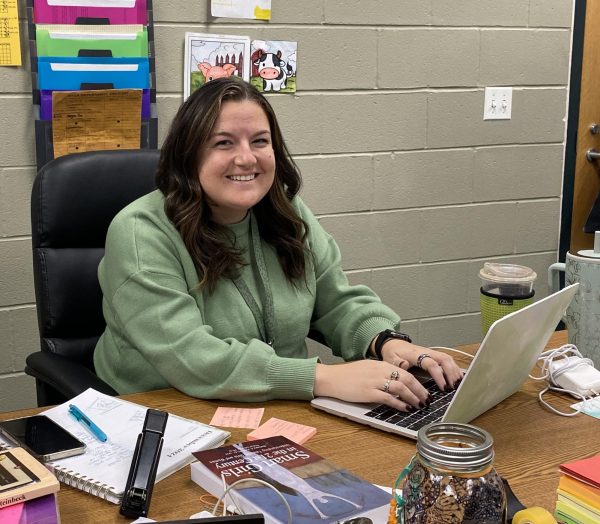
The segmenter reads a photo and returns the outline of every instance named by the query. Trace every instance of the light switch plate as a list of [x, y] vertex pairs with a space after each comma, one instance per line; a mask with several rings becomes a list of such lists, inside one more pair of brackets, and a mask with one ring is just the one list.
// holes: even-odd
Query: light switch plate
[[484, 111], [483, 120], [511, 119], [512, 109], [512, 87], [485, 87], [484, 106]]

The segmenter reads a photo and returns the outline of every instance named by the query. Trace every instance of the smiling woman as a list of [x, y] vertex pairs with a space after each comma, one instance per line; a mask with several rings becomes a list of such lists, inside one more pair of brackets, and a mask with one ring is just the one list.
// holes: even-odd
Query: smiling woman
[[[351, 286], [342, 270], [339, 248], [298, 196], [301, 176], [285, 145], [274, 111], [265, 97], [250, 85], [232, 77], [213, 80], [194, 92], [178, 110], [162, 148], [157, 177], [157, 190], [131, 204], [115, 217], [107, 235], [105, 255], [99, 267], [99, 278], [104, 296], [104, 313], [107, 325], [93, 355], [97, 373], [121, 394], [172, 386], [195, 397], [250, 401], [274, 399], [309, 399], [318, 394], [354, 401], [385, 403], [404, 411], [427, 405], [428, 393], [406, 369], [417, 364], [434, 378], [440, 388], [452, 389], [462, 376], [452, 357], [412, 344], [407, 336], [395, 331], [400, 319], [366, 286]], [[305, 339], [311, 328], [322, 333], [333, 353], [348, 362], [338, 365], [325, 365], [308, 356]]]
[[214, 220], [222, 224], [229, 224], [241, 221], [252, 207], [261, 201], [273, 184], [275, 172], [275, 163], [268, 119], [260, 106], [251, 101], [225, 102], [211, 135], [201, 154], [202, 161], [199, 171], [199, 180], [211, 208]]

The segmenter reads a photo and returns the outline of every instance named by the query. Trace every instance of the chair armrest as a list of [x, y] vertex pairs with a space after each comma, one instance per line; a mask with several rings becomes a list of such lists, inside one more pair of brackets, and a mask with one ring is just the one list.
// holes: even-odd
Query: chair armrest
[[105, 394], [113, 396], [119, 395], [114, 389], [83, 365], [72, 361], [62, 356], [45, 352], [36, 352], [26, 357], [25, 373], [50, 386], [69, 399], [81, 393], [90, 387]]

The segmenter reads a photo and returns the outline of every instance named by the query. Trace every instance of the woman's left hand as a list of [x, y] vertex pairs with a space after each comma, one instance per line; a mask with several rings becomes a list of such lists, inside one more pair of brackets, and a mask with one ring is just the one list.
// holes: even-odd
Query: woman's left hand
[[456, 388], [463, 376], [463, 373], [451, 356], [444, 353], [420, 346], [398, 339], [390, 339], [384, 343], [381, 351], [383, 360], [405, 370], [413, 366], [417, 366], [429, 373], [441, 390], [449, 391]]

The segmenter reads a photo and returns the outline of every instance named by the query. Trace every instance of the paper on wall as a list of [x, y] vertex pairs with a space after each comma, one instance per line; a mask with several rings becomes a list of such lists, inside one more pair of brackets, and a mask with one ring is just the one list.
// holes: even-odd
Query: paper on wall
[[211, 0], [211, 14], [215, 17], [244, 18], [249, 19], [270, 20], [271, 14], [271, 0]]
[[17, 0], [2, 0], [0, 3], [0, 66], [20, 66], [22, 63], [21, 58], [20, 39], [17, 4]]
[[184, 100], [194, 91], [212, 79], [228, 76], [237, 76], [246, 81], [250, 81], [250, 38], [246, 36], [193, 33], [186, 32], [185, 37], [184, 95]]

